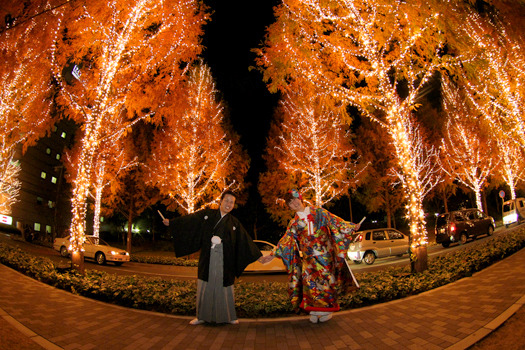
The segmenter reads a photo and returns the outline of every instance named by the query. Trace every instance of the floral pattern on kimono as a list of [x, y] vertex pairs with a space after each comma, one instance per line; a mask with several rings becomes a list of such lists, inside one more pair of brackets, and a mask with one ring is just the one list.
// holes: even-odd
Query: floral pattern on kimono
[[281, 258], [287, 270], [289, 277], [289, 286], [288, 290], [292, 304], [297, 309], [301, 308], [307, 311], [338, 311], [337, 295], [344, 278], [345, 261], [344, 256], [351, 242], [351, 234], [357, 226], [338, 217], [324, 209], [311, 206], [309, 207], [310, 213], [305, 219], [301, 219], [297, 213], [289, 223], [285, 233], [278, 243], [273, 255]]

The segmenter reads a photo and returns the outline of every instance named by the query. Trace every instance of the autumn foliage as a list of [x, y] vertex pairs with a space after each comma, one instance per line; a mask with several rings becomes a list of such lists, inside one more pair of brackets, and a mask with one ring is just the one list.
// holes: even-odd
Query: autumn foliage
[[178, 102], [183, 99], [182, 108], [174, 108], [166, 115], [164, 124], [155, 134], [152, 156], [148, 161], [148, 167], [151, 172], [151, 183], [155, 184], [168, 199], [165, 202], [170, 210], [176, 210], [181, 214], [192, 213], [211, 204], [218, 204], [222, 192], [226, 190], [234, 191], [242, 189], [244, 177], [248, 169], [249, 160], [239, 144], [238, 139], [225, 116], [224, 108], [218, 97], [210, 68], [201, 61], [189, 69], [187, 82]]
[[56, 120], [50, 113], [52, 109], [55, 92], [51, 77], [50, 52], [52, 42], [47, 32], [47, 26], [55, 23], [60, 19], [60, 14], [50, 12], [46, 19], [32, 16], [45, 8], [45, 3], [21, 4], [12, 3], [4, 5], [0, 10], [6, 26], [0, 29], [0, 55], [2, 62], [0, 69], [0, 213], [10, 214], [10, 207], [16, 200], [20, 184], [17, 178], [20, 170], [19, 165], [14, 157], [17, 149], [24, 149], [33, 144], [50, 130]]
[[282, 223], [287, 221], [289, 213], [282, 201], [284, 194], [292, 188], [301, 189], [303, 197], [306, 201], [318, 206], [323, 206], [347, 193], [349, 188], [356, 184], [354, 177], [359, 170], [354, 157], [355, 150], [352, 144], [348, 126], [344, 124], [341, 114], [330, 102], [311, 90], [302, 89], [294, 92], [287, 93], [281, 102], [279, 110], [273, 123], [264, 156], [266, 160], [268, 171], [261, 174], [258, 188], [267, 209], [275, 219]]
[[125, 135], [137, 121], [160, 118], [160, 112], [171, 92], [179, 89], [188, 65], [200, 52], [200, 37], [207, 13], [195, 2], [173, 0], [161, 1], [137, 1], [128, 2], [114, 1], [92, 1], [82, 5], [76, 4], [71, 7], [64, 20], [56, 29], [56, 39], [52, 59], [53, 71], [60, 88], [58, 103], [65, 108], [70, 117], [81, 125], [82, 133], [76, 167], [76, 176], [73, 182], [73, 220], [71, 226], [74, 250], [79, 250], [82, 243], [86, 213], [86, 201], [96, 163], [96, 156], [105, 142], [114, 142]]

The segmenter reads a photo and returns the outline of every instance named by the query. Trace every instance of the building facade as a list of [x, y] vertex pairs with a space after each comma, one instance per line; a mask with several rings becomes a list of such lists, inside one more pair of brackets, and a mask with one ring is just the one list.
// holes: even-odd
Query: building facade
[[61, 120], [49, 135], [39, 140], [35, 146], [29, 147], [24, 154], [20, 146], [14, 158], [20, 162], [21, 169], [19, 177], [21, 184], [18, 200], [11, 208], [11, 215], [13, 219], [13, 225], [23, 232], [33, 232], [35, 237], [44, 240], [52, 241], [54, 237], [66, 235], [71, 219], [71, 206], [70, 202], [71, 192], [71, 186], [65, 180], [65, 169], [62, 162], [65, 150], [72, 147], [76, 125], [71, 120]]

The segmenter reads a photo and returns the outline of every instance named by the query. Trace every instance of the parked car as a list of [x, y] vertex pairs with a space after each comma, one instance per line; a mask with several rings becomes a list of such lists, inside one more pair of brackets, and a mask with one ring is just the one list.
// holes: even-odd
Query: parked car
[[495, 228], [495, 223], [493, 218], [475, 208], [471, 209], [465, 209], [442, 214], [437, 217], [435, 229], [436, 239], [436, 243], [441, 244], [446, 248], [452, 243], [457, 242], [460, 244], [465, 244], [470, 239], [475, 239], [479, 236], [484, 235], [492, 235]]
[[[84, 257], [87, 258], [94, 259], [99, 265], [103, 265], [107, 262], [112, 262], [116, 265], [119, 266], [126, 262], [130, 261], [130, 256], [128, 252], [122, 249], [116, 248], [111, 246], [102, 239], [94, 236], [86, 236], [86, 240], [83, 245], [84, 249]], [[53, 244], [53, 248], [58, 251], [61, 255], [65, 257], [69, 256], [71, 249], [70, 236], [63, 238], [56, 238]]]
[[393, 228], [377, 228], [379, 229], [374, 229], [357, 232], [354, 236], [347, 253], [348, 256], [353, 262], [358, 264], [364, 261], [368, 265], [373, 264], [376, 259], [391, 256], [401, 256], [408, 253], [408, 236]]
[[518, 198], [514, 199], [508, 200], [503, 203], [503, 224], [508, 228], [511, 224], [516, 222], [519, 224], [525, 220], [525, 198]]
[[[257, 261], [253, 262], [246, 267], [245, 272], [286, 272], [286, 269], [281, 259], [279, 258], [274, 258], [271, 262], [267, 264], [263, 264]], [[254, 240], [254, 242], [261, 251], [264, 256], [268, 256], [275, 247], [275, 245], [269, 242], [258, 240]]]

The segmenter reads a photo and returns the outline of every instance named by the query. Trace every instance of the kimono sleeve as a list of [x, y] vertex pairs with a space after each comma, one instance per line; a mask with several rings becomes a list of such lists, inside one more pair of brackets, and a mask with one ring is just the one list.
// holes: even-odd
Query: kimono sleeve
[[332, 236], [337, 248], [339, 255], [339, 253], [347, 251], [351, 242], [352, 233], [356, 231], [357, 225], [353, 223], [344, 220], [328, 211], [324, 210], [326, 217], [327, 215], [328, 222]]
[[295, 255], [299, 253], [296, 250], [294, 234], [295, 227], [292, 225], [293, 219], [288, 226], [286, 231], [282, 238], [278, 241], [275, 251], [271, 254], [280, 258], [283, 262], [288, 271], [292, 270], [295, 259]]
[[235, 238], [235, 255], [236, 259], [235, 264], [235, 273], [236, 277], [240, 277], [246, 267], [251, 263], [255, 261], [263, 255], [242, 225], [238, 222], [239, 228]]
[[175, 255], [179, 257], [185, 256], [196, 252], [200, 250], [202, 246], [204, 213], [202, 211], [177, 218], [170, 223], [171, 232], [173, 240]]

